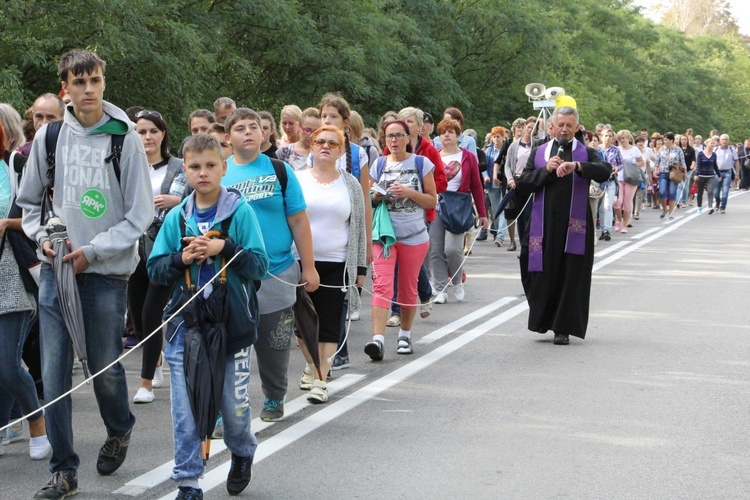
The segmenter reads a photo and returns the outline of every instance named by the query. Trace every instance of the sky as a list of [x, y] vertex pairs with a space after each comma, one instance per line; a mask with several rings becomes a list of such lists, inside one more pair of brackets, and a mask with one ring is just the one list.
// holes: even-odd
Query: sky
[[[740, 28], [740, 32], [746, 36], [750, 36], [750, 2], [747, 0], [728, 0], [733, 15], [736, 19]], [[652, 8], [657, 5], [667, 3], [665, 0], [636, 0], [633, 2], [637, 5]]]

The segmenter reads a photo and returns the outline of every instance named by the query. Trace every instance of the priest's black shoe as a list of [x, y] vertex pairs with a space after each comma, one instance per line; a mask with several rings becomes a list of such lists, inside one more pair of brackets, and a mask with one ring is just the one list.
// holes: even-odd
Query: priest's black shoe
[[570, 335], [566, 334], [555, 333], [554, 335], [553, 344], [558, 345], [568, 345], [569, 343], [569, 336]]

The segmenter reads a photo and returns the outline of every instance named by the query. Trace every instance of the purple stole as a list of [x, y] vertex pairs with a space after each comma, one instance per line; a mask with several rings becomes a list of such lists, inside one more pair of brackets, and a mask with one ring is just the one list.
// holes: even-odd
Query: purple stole
[[[586, 222], [589, 187], [589, 180], [585, 179], [573, 172], [573, 185], [565, 249], [565, 253], [584, 256], [586, 239]], [[545, 187], [535, 193], [530, 226], [528, 272], [543, 272], [544, 202]], [[553, 141], [551, 141], [537, 149], [534, 164], [536, 169], [545, 168], [550, 157]], [[574, 139], [573, 141], [572, 162], [588, 162], [588, 154], [584, 145]]]

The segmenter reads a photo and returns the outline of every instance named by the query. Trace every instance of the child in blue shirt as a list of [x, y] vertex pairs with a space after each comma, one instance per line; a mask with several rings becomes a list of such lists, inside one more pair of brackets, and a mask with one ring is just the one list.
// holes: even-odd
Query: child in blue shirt
[[[232, 496], [241, 493], [250, 482], [252, 462], [258, 442], [250, 428], [251, 417], [248, 387], [251, 345], [257, 340], [258, 306], [253, 280], [263, 279], [268, 269], [268, 258], [256, 215], [238, 191], [221, 187], [221, 180], [226, 172], [226, 162], [222, 159], [220, 143], [207, 133], [190, 137], [184, 146], [184, 170], [193, 193], [168, 214], [154, 244], [147, 266], [149, 275], [155, 283], [175, 286], [165, 312], [165, 319], [170, 318], [165, 333], [167, 341], [165, 357], [170, 366], [172, 412], [174, 424], [175, 464], [171, 478], [180, 484], [178, 499], [203, 499], [198, 480], [205, 470], [200, 451], [200, 436], [190, 407], [183, 366], [185, 351], [185, 327], [181, 314], [170, 317], [184, 302], [185, 272], [188, 268], [197, 290], [207, 284], [222, 268], [222, 258], [227, 261], [235, 257], [227, 269], [227, 295], [229, 315], [226, 325], [226, 371], [220, 411], [223, 417], [224, 440], [232, 455], [231, 467], [227, 481], [227, 490]], [[221, 230], [223, 221], [229, 220], [227, 239], [209, 239], [205, 234], [210, 230]], [[211, 283], [197, 300], [204, 300], [213, 290]]]

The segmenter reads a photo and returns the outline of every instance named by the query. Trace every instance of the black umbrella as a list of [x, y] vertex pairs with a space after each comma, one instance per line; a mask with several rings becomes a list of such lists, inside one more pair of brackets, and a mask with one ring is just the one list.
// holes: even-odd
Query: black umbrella
[[79, 293], [72, 261], [63, 262], [64, 255], [69, 254], [67, 228], [59, 217], [51, 217], [45, 227], [47, 233], [50, 237], [52, 248], [56, 253], [53, 262], [57, 292], [57, 296], [64, 322], [83, 368], [85, 380], [89, 378], [87, 359], [86, 340], [84, 323]]
[[503, 197], [499, 203], [494, 215], [493, 219], [497, 219], [502, 211], [503, 211], [509, 202], [514, 198], [515, 190], [510, 188]]
[[296, 300], [293, 308], [295, 324], [295, 334], [305, 345], [309, 353], [318, 372], [319, 380], [325, 380], [320, 370], [319, 341], [319, 323], [318, 316], [311, 299], [309, 295], [301, 285], [296, 288]]
[[[208, 459], [210, 448], [209, 438], [213, 433], [216, 420], [220, 410], [224, 383], [226, 364], [226, 322], [229, 310], [227, 299], [226, 268], [214, 283], [211, 293], [207, 298], [197, 297], [183, 309], [183, 319], [187, 329], [184, 336], [185, 348], [183, 364], [185, 373], [186, 383], [191, 408], [201, 440], [201, 447], [204, 464]], [[188, 268], [185, 273], [187, 287], [184, 293], [186, 301], [196, 294], [196, 287], [192, 282]], [[226, 267], [226, 262], [223, 258], [222, 267]], [[213, 232], [208, 232], [207, 236], [211, 237]]]

